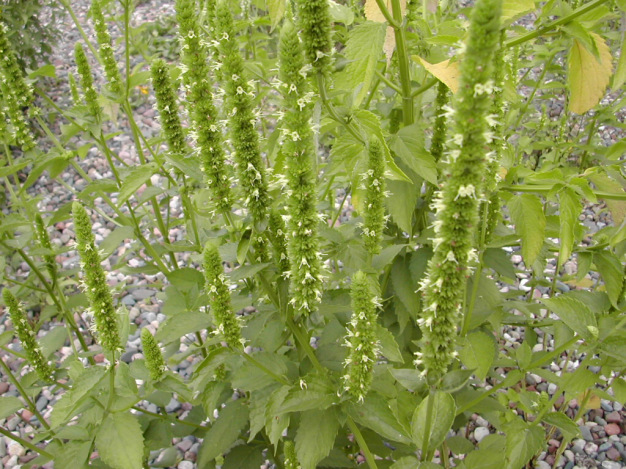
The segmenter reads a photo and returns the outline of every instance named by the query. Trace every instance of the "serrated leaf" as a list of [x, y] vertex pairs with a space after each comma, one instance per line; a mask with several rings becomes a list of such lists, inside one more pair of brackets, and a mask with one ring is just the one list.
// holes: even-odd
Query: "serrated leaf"
[[246, 427], [248, 420], [248, 409], [241, 399], [228, 402], [224, 408], [220, 409], [218, 418], [213, 424], [210, 429], [206, 434], [198, 454], [198, 466], [203, 467], [222, 454], [228, 451], [239, 437], [242, 430]]
[[507, 432], [506, 441], [506, 454], [505, 458], [506, 464], [506, 469], [518, 469], [526, 464], [543, 446], [543, 442], [544, 430], [538, 426], [529, 426], [523, 429], [517, 429]]
[[392, 333], [388, 331], [384, 326], [378, 325], [377, 330], [377, 336], [379, 340], [382, 355], [390, 361], [400, 363], [404, 363], [404, 361], [398, 345]]
[[329, 11], [332, 22], [337, 22], [345, 24], [347, 26], [351, 25], [354, 21], [354, 12], [348, 6], [342, 5], [338, 3], [333, 0], [329, 0]]
[[401, 128], [392, 138], [390, 142], [390, 148], [393, 150], [403, 163], [419, 176], [434, 185], [438, 182], [436, 162], [431, 154], [425, 149], [422, 128], [417, 124]]
[[12, 396], [2, 396], [0, 399], [0, 419], [3, 419], [14, 413], [18, 410], [23, 408], [24, 404], [16, 397]]
[[64, 345], [67, 338], [67, 331], [65, 326], [60, 326], [52, 329], [39, 339], [40, 344], [42, 348], [42, 351], [45, 357], [49, 357], [53, 353], [57, 351]]
[[622, 45], [619, 60], [616, 67], [615, 73], [613, 77], [612, 88], [613, 90], [618, 91], [622, 88], [626, 79], [626, 41]]
[[75, 377], [72, 389], [67, 392], [58, 400], [53, 409], [50, 419], [50, 423], [52, 427], [57, 427], [73, 416], [76, 410], [87, 397], [92, 390], [96, 389], [98, 385], [106, 375], [106, 369], [103, 367], [92, 367], [83, 370]]
[[394, 463], [389, 469], [414, 469], [419, 466], [419, 462], [415, 456], [405, 456]]
[[121, 185], [117, 201], [118, 207], [123, 205], [127, 200], [135, 194], [142, 185], [146, 183], [155, 172], [157, 168], [156, 163], [148, 163], [132, 170], [130, 172], [124, 179]]
[[582, 337], [587, 340], [593, 339], [592, 328], [597, 329], [597, 322], [595, 316], [585, 304], [574, 298], [563, 295], [552, 298], [542, 299], [541, 301], [553, 312], [571, 329]]
[[259, 467], [264, 463], [265, 459], [263, 455], [263, 446], [242, 445], [236, 447], [228, 453], [222, 466], [222, 469], [232, 469], [255, 468]]
[[[621, 184], [603, 173], [595, 173], [587, 176], [590, 181], [600, 190], [617, 194], [623, 194], [624, 190], [621, 185]], [[615, 225], [620, 226], [626, 217], [626, 201], [605, 199], [604, 201], [610, 211]]]
[[347, 67], [337, 76], [336, 80], [337, 86], [347, 89], [353, 89], [357, 83], [360, 88], [356, 92], [353, 103], [353, 107], [358, 107], [368, 93], [374, 76], [377, 62], [382, 52], [385, 38], [385, 32], [383, 26], [379, 23], [368, 21], [357, 26], [350, 31], [344, 52], [346, 59], [350, 61]]
[[404, 429], [392, 413], [388, 403], [383, 397], [371, 391], [367, 396], [363, 404], [351, 406], [348, 411], [350, 415], [356, 422], [371, 429], [386, 439], [410, 445], [411, 441]]
[[540, 252], [544, 242], [546, 220], [541, 202], [538, 196], [527, 194], [523, 194], [513, 197], [508, 203], [508, 208], [515, 226], [515, 231], [521, 238], [522, 244], [521, 249], [525, 264], [528, 267], [532, 266]]
[[334, 408], [330, 408], [322, 411], [314, 410], [303, 412], [300, 419], [300, 423], [295, 438], [295, 447], [298, 460], [303, 469], [315, 469], [318, 462], [328, 455], [333, 447], [340, 425]]
[[614, 380], [611, 387], [614, 393], [617, 402], [619, 402], [623, 404], [626, 403], [626, 380], [623, 378], [619, 378]]
[[432, 64], [419, 56], [412, 56], [412, 59], [423, 66], [426, 70], [442, 82], [454, 93], [458, 92], [460, 72], [458, 62], [451, 62], [450, 59], [440, 62], [436, 64]]
[[417, 311], [419, 307], [419, 297], [416, 291], [416, 286], [411, 277], [408, 257], [397, 257], [392, 265], [391, 274], [391, 282], [395, 294], [409, 311]]
[[502, 13], [501, 20], [503, 23], [507, 21], [515, 18], [534, 9], [535, 7], [534, 0], [503, 0], [502, 5]]
[[612, 70], [612, 59], [610, 51], [605, 41], [595, 33], [589, 33], [595, 41], [599, 54], [599, 60], [576, 38], [569, 53], [568, 68], [568, 82], [570, 93], [569, 110], [578, 114], [583, 114], [595, 106], [601, 100], [608, 85]]
[[616, 307], [620, 297], [624, 280], [624, 276], [623, 265], [613, 253], [604, 251], [599, 251], [594, 253], [593, 260], [604, 282], [607, 293], [612, 304]]
[[96, 436], [96, 447], [102, 460], [114, 469], [141, 469], [143, 466], [143, 440], [142, 431], [137, 419], [127, 412], [121, 413], [110, 413], [104, 420], [98, 428]]
[[286, 0], [266, 0], [267, 8], [271, 23], [271, 31], [275, 30], [274, 29], [282, 19], [286, 9]]
[[566, 438], [570, 439], [574, 438], [581, 433], [577, 424], [572, 420], [564, 414], [559, 412], [552, 412], [545, 415], [542, 420], [546, 423], [555, 426], [561, 430], [561, 432]]
[[156, 340], [164, 345], [168, 344], [187, 334], [206, 329], [210, 323], [210, 317], [205, 313], [194, 311], [187, 311], [172, 317], [167, 318], [164, 324], [158, 330], [155, 336]]
[[559, 235], [560, 239], [559, 262], [562, 266], [571, 255], [576, 236], [576, 228], [578, 225], [578, 218], [582, 210], [582, 206], [580, 199], [574, 191], [569, 188], [565, 188], [559, 194], [559, 209], [560, 231]]
[[[436, 448], [442, 443], [451, 427], [456, 415], [456, 407], [454, 399], [451, 394], [442, 392], [437, 392], [430, 395], [420, 403], [414, 412], [411, 425], [413, 441], [420, 449], [423, 445], [424, 439], [428, 438], [428, 448]], [[427, 421], [427, 415], [429, 403], [432, 399], [432, 414], [430, 431], [426, 434], [425, 422]]]
[[415, 184], [411, 182], [398, 181], [390, 179], [387, 183], [387, 188], [391, 195], [385, 199], [386, 206], [394, 222], [399, 226], [401, 230], [407, 233], [411, 233], [413, 216], [420, 188]]
[[496, 351], [496, 345], [494, 339], [484, 332], [480, 331], [476, 331], [468, 335], [461, 343], [462, 348], [459, 353], [460, 358], [464, 365], [469, 369], [474, 369], [474, 372], [479, 379], [484, 379], [493, 362]]
[[388, 368], [392, 376], [404, 387], [408, 390], [412, 392], [416, 392], [422, 389], [426, 386], [426, 382], [425, 378], [421, 374], [421, 372], [414, 368], [410, 369], [400, 369]]

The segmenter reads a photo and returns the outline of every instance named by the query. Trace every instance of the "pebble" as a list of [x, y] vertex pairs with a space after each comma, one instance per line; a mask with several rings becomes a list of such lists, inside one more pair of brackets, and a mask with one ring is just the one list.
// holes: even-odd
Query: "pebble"
[[620, 426], [614, 423], [612, 423], [605, 426], [604, 429], [607, 435], [618, 435], [621, 431]]
[[592, 442], [588, 442], [585, 446], [583, 451], [589, 455], [591, 455], [597, 453], [598, 449], [598, 445]]
[[177, 468], [180, 469], [194, 469], [194, 463], [190, 461], [182, 461], [178, 464]]
[[615, 411], [611, 412], [605, 416], [605, 420], [609, 423], [621, 423], [622, 419], [622, 418], [619, 412]]
[[7, 453], [7, 447], [5, 439], [5, 437], [0, 436], [0, 458], [4, 457]]
[[490, 433], [489, 429], [485, 427], [477, 427], [474, 431], [474, 436], [475, 440], [479, 443]]
[[177, 400], [173, 398], [172, 398], [169, 403], [166, 407], [166, 412], [171, 413], [175, 412], [176, 411], [181, 408], [181, 403]]
[[0, 395], [4, 394], [5, 393], [9, 390], [9, 383], [5, 382], [0, 382]]
[[151, 297], [154, 296], [156, 292], [152, 290], [144, 289], [137, 289], [132, 292], [132, 297], [136, 300], [143, 300]]
[[10, 440], [7, 445], [7, 452], [9, 456], [13, 456], [18, 457], [23, 455], [26, 453], [26, 449], [20, 444], [14, 440]]
[[551, 466], [545, 461], [538, 461], [535, 465], [535, 469], [551, 469]]
[[591, 430], [586, 426], [579, 426], [579, 429], [584, 440], [588, 441], [592, 441], [593, 439], [593, 435], [592, 437]]
[[621, 455], [619, 451], [616, 448], [612, 447], [606, 451], [606, 456], [610, 459], [616, 461], [620, 459], [621, 459]]
[[601, 467], [605, 469], [622, 469], [622, 467], [620, 463], [613, 461], [606, 460], [603, 462]]

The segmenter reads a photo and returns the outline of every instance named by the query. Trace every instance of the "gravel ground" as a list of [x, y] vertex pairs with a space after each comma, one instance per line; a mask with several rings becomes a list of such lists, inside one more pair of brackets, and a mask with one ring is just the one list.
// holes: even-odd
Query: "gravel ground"
[[[626, 447], [625, 416], [622, 404], [603, 400], [599, 408], [586, 413], [577, 423], [580, 427], [582, 438], [575, 439], [565, 451], [557, 466], [569, 469], [588, 467], [615, 469], [626, 466]], [[118, 259], [132, 246], [127, 242], [103, 264], [109, 275], [109, 284], [116, 289], [118, 299], [130, 310], [130, 318], [139, 328], [130, 338], [122, 360], [127, 362], [142, 357], [139, 335], [141, 328], [145, 327], [154, 333], [167, 318], [161, 312], [162, 302], [158, 294], [161, 290], [159, 285], [164, 279], [162, 275], [127, 275], [111, 269]], [[70, 106], [67, 73], [74, 72], [73, 57], [74, 43], [81, 38], [69, 16], [59, 27], [63, 30], [63, 38], [52, 59], [59, 80], [50, 84], [49, 94], [62, 109]], [[154, 464], [160, 467], [175, 467], [179, 469], [193, 469], [201, 441], [190, 436], [172, 441], [177, 451], [156, 451], [150, 454]], [[60, 183], [47, 179], [47, 173], [31, 188], [30, 193], [41, 197], [40, 209], [47, 213], [53, 213], [72, 199], [72, 195]], [[58, 222], [52, 231], [53, 242], [59, 249], [57, 260], [65, 270], [78, 267], [78, 256], [71, 248], [74, 233], [71, 221]], [[128, 130], [128, 123], [122, 119], [108, 131], [123, 131], [109, 140], [111, 148], [126, 164], [133, 165], [140, 162]], [[0, 468], [14, 468], [26, 463], [37, 455], [8, 438], [0, 436]], [[134, 13], [132, 21], [135, 26], [173, 14], [173, 1], [150, 0], [141, 2]], [[138, 98], [143, 100], [134, 114], [147, 139], [158, 133], [159, 127], [152, 105], [151, 95], [144, 97], [138, 92]], [[107, 162], [93, 148], [79, 164], [92, 179], [112, 178]], [[32, 432], [39, 424], [29, 411], [24, 410], [0, 423], [3, 427], [24, 437]], [[583, 224], [595, 231], [611, 223], [603, 205], [587, 206], [581, 217]], [[465, 430], [459, 433], [479, 442], [494, 429], [482, 418], [475, 415], [466, 435]], [[47, 417], [59, 395], [52, 386], [35, 398], [37, 409]], [[91, 22], [87, 20], [88, 0], [74, 0], [72, 5], [81, 23], [90, 37], [94, 37]], [[527, 389], [554, 394], [556, 387], [535, 374], [527, 377]], [[536, 468], [553, 468], [554, 456], [561, 442], [553, 438], [547, 451], [540, 455]], [[103, 217], [94, 216], [94, 226], [97, 242], [101, 242], [114, 229], [114, 225]], [[523, 341], [523, 328], [509, 327], [502, 333], [503, 346], [514, 347]], [[581, 357], [574, 355], [550, 366], [554, 373], [572, 372], [579, 365]], [[68, 170], [60, 175], [60, 179], [66, 184], [79, 190], [87, 184], [74, 170]], [[604, 145], [610, 145], [623, 136], [616, 129], [604, 126], [599, 133]], [[165, 410], [183, 417], [190, 409], [190, 405], [173, 399]], [[172, 369], [186, 379], [190, 374], [193, 360], [189, 358]], [[18, 396], [17, 390], [2, 377], [0, 381], [0, 396]], [[555, 98], [550, 109], [550, 118], [559, 118], [564, 104]], [[175, 197], [170, 204], [173, 218], [181, 216], [181, 202]], [[170, 233], [171, 241], [185, 238], [184, 228], [175, 228]], [[519, 289], [529, 291], [527, 275], [519, 274]], [[0, 333], [11, 327], [5, 314], [0, 319]], [[564, 266], [566, 273], [576, 273], [576, 263], [573, 259]], [[113, 215], [107, 205], [97, 198], [96, 203], [106, 215]], [[4, 358], [15, 371], [18, 367], [18, 361], [3, 353]], [[577, 402], [571, 400], [567, 413], [573, 418], [578, 406]], [[547, 288], [539, 287], [532, 292], [536, 298], [547, 294]], [[555, 267], [554, 261], [547, 265], [546, 277], [552, 277]], [[141, 402], [147, 411], [157, 412], [156, 404]], [[59, 358], [63, 359], [72, 353], [71, 347], [64, 347]], [[521, 255], [513, 252], [514, 263], [523, 268]], [[350, 218], [350, 197], [342, 218]], [[28, 274], [28, 266], [24, 263], [16, 274]], [[568, 291], [571, 287], [558, 281], [560, 291]], [[140, 261], [133, 259], [129, 263], [131, 267], [141, 267]], [[189, 262], [189, 255], [181, 256], [181, 262]], [[588, 278], [596, 282], [597, 275], [593, 272]], [[112, 28], [113, 37], [119, 36], [119, 32]], [[9, 347], [19, 349], [17, 341]], [[105, 358], [101, 355], [95, 358], [100, 362]], [[100, 76], [97, 80], [101, 85], [104, 78]], [[522, 89], [522, 94], [529, 94], [529, 90]], [[158, 176], [151, 182], [158, 184]], [[508, 291], [509, 287], [503, 286], [502, 291]], [[54, 467], [50, 462], [45, 468]]]

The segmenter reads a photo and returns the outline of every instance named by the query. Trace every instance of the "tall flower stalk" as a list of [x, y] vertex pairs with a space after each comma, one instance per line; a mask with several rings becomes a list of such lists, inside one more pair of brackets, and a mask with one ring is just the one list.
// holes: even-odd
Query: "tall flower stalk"
[[37, 213], [35, 221], [36, 233], [37, 239], [42, 248], [49, 252], [43, 255], [47, 270], [54, 285], [56, 284], [57, 270], [57, 264], [48, 232], [41, 216]]
[[217, 211], [230, 212], [233, 202], [230, 177], [228, 175], [223, 141], [218, 119], [218, 114], [213, 102], [212, 85], [209, 77], [211, 73], [208, 65], [206, 46], [201, 39], [194, 0], [176, 0], [176, 9], [181, 47], [183, 79], [187, 92], [187, 106], [193, 125], [193, 130], [197, 143], [197, 150], [205, 177], [206, 183], [209, 187]]
[[169, 68], [166, 62], [161, 59], [157, 59], [152, 62], [151, 69], [152, 83], [156, 96], [156, 105], [159, 112], [159, 119], [171, 153], [178, 155], [184, 154], [186, 150], [186, 146], [184, 134], [178, 112], [178, 103], [171, 82], [169, 75]]
[[446, 372], [454, 357], [461, 298], [470, 264], [476, 256], [473, 246], [474, 236], [478, 218], [478, 200], [482, 193], [484, 175], [493, 153], [488, 150], [491, 138], [488, 122], [494, 88], [492, 77], [492, 60], [498, 44], [501, 7], [501, 0], [478, 0], [471, 13], [469, 36], [465, 54], [461, 62], [461, 84], [451, 113], [454, 121], [452, 140], [460, 147], [451, 146], [446, 154], [447, 162], [444, 182], [435, 199], [436, 219], [434, 226], [436, 237], [433, 241], [434, 254], [429, 263], [426, 276], [421, 285], [425, 306], [418, 323], [422, 331], [421, 350], [417, 355], [416, 365], [422, 364], [429, 378], [437, 379]]
[[21, 342], [29, 362], [32, 365], [40, 379], [48, 382], [52, 381], [53, 369], [44, 357], [41, 347], [37, 340], [35, 331], [33, 330], [21, 305], [6, 286], [3, 290], [3, 297], [13, 324], [17, 335]]
[[284, 139], [283, 152], [287, 160], [287, 175], [289, 194], [288, 249], [291, 267], [291, 277], [292, 303], [297, 311], [308, 314], [314, 311], [321, 298], [322, 280], [322, 268], [319, 249], [318, 228], [319, 219], [317, 214], [316, 179], [314, 160], [315, 154], [311, 121], [312, 110], [311, 101], [312, 96], [307, 87], [306, 69], [298, 32], [290, 21], [286, 21], [282, 27], [280, 39], [280, 79], [282, 83], [284, 115], [281, 123]]
[[302, 37], [307, 60], [312, 65], [316, 72], [326, 75], [329, 71], [331, 60], [332, 43], [331, 40], [331, 22], [329, 4], [326, 0], [297, 0], [297, 8], [299, 20], [299, 25], [302, 30]]
[[76, 236], [76, 247], [80, 257], [83, 274], [83, 287], [89, 301], [90, 307], [94, 317], [94, 327], [99, 342], [106, 351], [112, 353], [122, 348], [118, 331], [117, 318], [110, 289], [107, 283], [105, 273], [101, 265], [101, 259], [96, 247], [90, 219], [86, 209], [78, 202], [74, 202], [72, 207]]
[[86, 103], [91, 113], [95, 118], [97, 122], [100, 122], [102, 118], [102, 111], [99, 103], [98, 102], [98, 94], [94, 88], [92, 71], [87, 59], [84, 49], [80, 43], [75, 43], [75, 59], [77, 66], [77, 70], [80, 78], [80, 82], [84, 95]]
[[344, 389], [355, 399], [363, 401], [370, 387], [373, 376], [373, 369], [377, 359], [378, 345], [376, 334], [377, 308], [381, 306], [377, 281], [374, 277], [368, 277], [363, 271], [359, 271], [352, 276], [351, 295], [352, 317], [348, 327], [348, 332], [344, 345], [349, 348], [348, 356], [344, 363], [346, 372], [343, 377]]
[[366, 249], [371, 255], [378, 254], [381, 249], [382, 233], [385, 226], [385, 207], [384, 203], [385, 199], [385, 168], [384, 151], [380, 142], [377, 138], [373, 138], [370, 142], [369, 152], [368, 169], [365, 175], [364, 180], [366, 194], [365, 198], [364, 229], [363, 227], [364, 242]]
[[117, 94], [123, 94], [122, 82], [116, 59], [113, 51], [111, 37], [109, 33], [99, 0], [92, 0], [91, 9], [91, 13], [94, 24], [94, 28], [96, 32], [96, 36], [99, 47], [99, 52], [109, 85], [112, 91]]
[[235, 34], [232, 15], [227, 1], [222, 1], [217, 5], [216, 16], [216, 34], [219, 41], [219, 60], [222, 64], [221, 71], [225, 81], [224, 85], [227, 108], [229, 113], [229, 120], [232, 144], [234, 149], [234, 158], [238, 172], [239, 183], [245, 195], [245, 204], [248, 208], [256, 225], [262, 226], [266, 221], [269, 202], [267, 177], [259, 146], [258, 133], [255, 125], [256, 119], [253, 110], [251, 83], [245, 81], [243, 61]]
[[141, 341], [147, 369], [149, 370], [151, 378], [156, 381], [161, 378], [166, 368], [165, 362], [160, 348], [156, 340], [148, 330], [149, 329], [143, 328], [141, 334]]
[[239, 322], [232, 309], [229, 287], [226, 277], [225, 277], [221, 258], [218, 251], [217, 247], [211, 244], [207, 244], [204, 251], [204, 273], [211, 312], [218, 332], [229, 346], [235, 348], [242, 348], [242, 340]]
[[32, 88], [25, 79], [14, 52], [8, 38], [8, 29], [0, 17], [0, 75], [4, 75], [7, 84], [10, 83], [10, 89], [16, 103], [16, 106], [20, 109], [27, 107], [33, 102], [34, 98]]

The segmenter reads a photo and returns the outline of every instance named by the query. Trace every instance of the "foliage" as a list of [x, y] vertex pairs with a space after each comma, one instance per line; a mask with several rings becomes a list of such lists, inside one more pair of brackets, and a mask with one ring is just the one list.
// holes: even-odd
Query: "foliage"
[[[565, 1], [478, 0], [469, 8], [459, 2], [252, 0], [248, 2], [177, 0], [171, 25], [180, 39], [180, 49], [146, 40], [147, 25], [129, 26], [136, 1], [94, 2], [91, 8], [98, 43], [78, 42], [75, 48], [76, 77], [68, 76], [73, 103], [61, 108], [36, 85], [40, 77], [55, 74], [50, 64], [26, 76], [16, 64], [23, 51], [0, 36], [2, 84], [2, 100], [0, 177], [6, 192], [0, 234], [4, 305], [13, 326], [0, 334], [0, 345], [23, 368], [16, 372], [0, 359], [0, 366], [21, 397], [0, 399], [0, 419], [26, 408], [38, 418], [32, 440], [4, 433], [40, 455], [29, 464], [126, 469], [149, 467], [158, 452], [178, 464], [173, 439], [191, 435], [201, 439], [198, 467], [255, 468], [267, 459], [278, 468], [355, 467], [363, 462], [370, 468], [531, 468], [552, 438], [561, 442], [556, 459], [579, 434], [578, 420], [601, 399], [623, 401], [626, 396], [626, 271], [626, 182], [623, 141], [607, 146], [597, 135], [601, 129], [623, 130], [624, 93], [623, 1], [597, 0], [575, 6]], [[115, 285], [118, 272], [151, 281], [164, 319], [137, 328], [120, 300], [133, 285]], [[145, 133], [134, 90], [155, 106], [161, 129], [155, 136]], [[67, 194], [67, 203], [46, 214], [49, 180]], [[86, 154], [98, 154], [109, 171], [100, 179], [84, 168]], [[129, 166], [112, 142], [122, 134], [140, 161]], [[477, 415], [489, 423], [491, 435], [479, 441], [469, 438]], [[56, 397], [52, 412], [41, 414], [34, 398], [45, 389]], [[601, 228], [580, 220], [589, 206], [611, 221]], [[73, 230], [75, 244], [57, 243], [59, 223]], [[544, 393], [527, 384], [538, 376], [551, 387]], [[577, 369], [553, 372], [553, 365], [578, 360]], [[95, 224], [107, 223], [112, 231], [101, 241]], [[130, 344], [141, 344], [143, 358], [124, 350]], [[185, 403], [184, 410], [168, 411], [171, 398]], [[128, 34], [111, 38], [113, 20]], [[81, 266], [58, 260], [75, 254]], [[24, 352], [6, 345], [16, 336]], [[64, 174], [79, 176], [79, 183], [67, 184]], [[130, 67], [130, 52], [144, 63]]]

